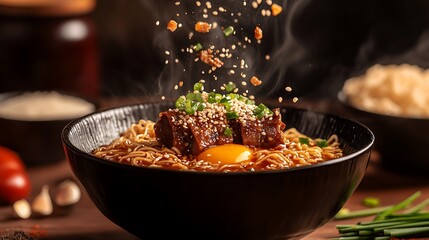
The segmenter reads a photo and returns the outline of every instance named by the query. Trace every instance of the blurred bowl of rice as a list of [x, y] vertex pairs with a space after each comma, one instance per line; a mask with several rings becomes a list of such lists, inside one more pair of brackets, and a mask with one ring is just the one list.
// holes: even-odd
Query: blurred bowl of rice
[[54, 163], [65, 159], [60, 137], [62, 130], [66, 124], [75, 119], [95, 111], [98, 105], [94, 102], [79, 96], [52, 91], [34, 91], [32, 92], [8, 92], [0, 94], [0, 145], [10, 148], [17, 152], [21, 157], [27, 166], [36, 166]]
[[380, 153], [381, 161], [385, 167], [406, 173], [423, 173], [429, 171], [429, 159], [427, 149], [429, 145], [429, 71], [418, 66], [409, 64], [393, 65], [382, 65], [378, 64], [370, 67], [363, 75], [347, 79], [338, 95], [339, 101], [345, 105], [352, 117], [368, 126], [374, 132], [376, 139], [374, 149]]

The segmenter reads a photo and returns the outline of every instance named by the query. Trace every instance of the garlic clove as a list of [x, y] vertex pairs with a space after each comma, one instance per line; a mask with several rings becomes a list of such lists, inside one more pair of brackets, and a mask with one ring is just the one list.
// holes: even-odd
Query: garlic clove
[[46, 216], [52, 214], [53, 210], [53, 206], [52, 201], [49, 194], [49, 187], [46, 185], [44, 185], [41, 191], [34, 199], [31, 206], [33, 210], [33, 211]]
[[31, 215], [32, 211], [29, 203], [26, 199], [22, 199], [15, 202], [14, 201], [13, 207], [15, 214], [19, 217], [23, 219], [28, 219]]
[[59, 206], [69, 206], [75, 204], [79, 201], [81, 197], [81, 193], [80, 189], [74, 181], [69, 180], [65, 180], [58, 185], [55, 197], [54, 199], [56, 204]]

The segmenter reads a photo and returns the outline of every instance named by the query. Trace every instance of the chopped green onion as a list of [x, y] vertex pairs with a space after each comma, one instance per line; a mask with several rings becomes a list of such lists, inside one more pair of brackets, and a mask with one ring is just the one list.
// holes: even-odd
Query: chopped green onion
[[302, 145], [303, 144], [309, 145], [310, 141], [309, 142], [309, 138], [305, 138], [301, 137], [300, 136], [299, 141]]
[[237, 119], [238, 117], [237, 113], [235, 112], [228, 112], [227, 111], [226, 116], [228, 120]]
[[204, 87], [202, 83], [198, 82], [194, 84], [194, 91], [199, 91], [200, 92], [204, 90]]
[[316, 141], [316, 145], [320, 147], [321, 148], [327, 147], [328, 145], [327, 141], [323, 139], [321, 140]]
[[185, 111], [188, 115], [193, 115], [195, 113], [195, 109], [193, 108], [186, 108]]
[[206, 104], [204, 103], [197, 103], [196, 105], [197, 107], [197, 111], [202, 111], [206, 108]]
[[377, 198], [371, 197], [367, 197], [363, 199], [362, 202], [363, 205], [369, 207], [375, 207], [379, 206], [380, 202], [381, 201]]
[[229, 93], [233, 92], [236, 88], [236, 85], [232, 82], [227, 82], [229, 83], [224, 86], [226, 91]]
[[219, 103], [220, 101], [223, 97], [222, 95], [214, 92], [212, 92], [208, 94], [207, 102], [212, 103]]
[[176, 101], [175, 104], [176, 108], [182, 111], [186, 109], [186, 98], [182, 96], [183, 97], [179, 97]]
[[234, 33], [234, 28], [231, 26], [227, 26], [229, 27], [225, 28], [223, 32], [224, 32], [224, 35], [228, 37], [229, 36]]
[[204, 47], [200, 44], [202, 43], [198, 43], [194, 45], [196, 46], [193, 47], [193, 50], [198, 51], [202, 50], [203, 48]]
[[255, 101], [248, 99], [246, 99], [245, 102], [246, 104], [251, 105], [255, 105]]
[[232, 130], [228, 127], [226, 127], [224, 131], [224, 135], [228, 137], [231, 137], [233, 133]]

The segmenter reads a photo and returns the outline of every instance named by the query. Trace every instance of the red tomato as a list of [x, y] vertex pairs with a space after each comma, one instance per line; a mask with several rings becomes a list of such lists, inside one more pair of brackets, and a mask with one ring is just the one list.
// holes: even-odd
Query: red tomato
[[0, 146], [0, 202], [12, 203], [18, 200], [25, 198], [29, 195], [31, 189], [30, 182], [29, 178], [24, 165], [19, 155], [13, 151], [7, 148]]
[[22, 170], [24, 169], [24, 165], [19, 155], [15, 152], [7, 148], [0, 146], [0, 172], [7, 169], [15, 169]]
[[28, 175], [24, 171], [20, 170], [8, 170], [0, 172], [0, 201], [6, 202], [8, 203], [12, 203], [18, 200], [25, 198], [29, 195], [30, 191], [30, 187]]

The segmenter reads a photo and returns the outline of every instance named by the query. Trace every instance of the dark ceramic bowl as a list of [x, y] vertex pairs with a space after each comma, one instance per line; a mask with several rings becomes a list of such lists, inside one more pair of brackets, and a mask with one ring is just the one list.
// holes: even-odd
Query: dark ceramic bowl
[[142, 118], [156, 120], [159, 112], [167, 109], [170, 105], [166, 103], [147, 103], [116, 108], [89, 115], [72, 122], [63, 130], [62, 138], [66, 155], [73, 172], [100, 211], [113, 222], [133, 234], [143, 239], [254, 239], [258, 240], [275, 239], [299, 239], [325, 224], [336, 214], [358, 186], [365, 174], [374, 138], [370, 130], [359, 123], [331, 115], [317, 113], [310, 111], [291, 108], [282, 108], [283, 119], [288, 127], [294, 127], [310, 136], [327, 137], [334, 133], [338, 134], [346, 156], [341, 158], [316, 165], [285, 170], [233, 173], [216, 173], [181, 171], [130, 166], [105, 160], [93, 156], [89, 153], [98, 146], [109, 143], [132, 124]]
[[381, 158], [381, 162], [385, 168], [407, 174], [426, 174], [429, 170], [429, 159], [427, 149], [429, 145], [429, 119], [394, 116], [380, 114], [366, 111], [358, 108], [349, 103], [341, 91], [338, 95], [339, 101], [348, 109], [349, 117], [354, 119], [368, 126], [377, 138], [374, 145], [374, 150], [378, 151]]
[[[76, 118], [71, 118], [51, 120], [28, 120], [8, 118], [0, 116], [0, 145], [10, 148], [18, 153], [26, 165], [30, 167], [50, 164], [65, 160], [65, 157], [62, 145], [61, 136], [61, 132], [66, 125]], [[0, 94], [0, 102], [24, 93], [25, 92], [9, 92]]]

